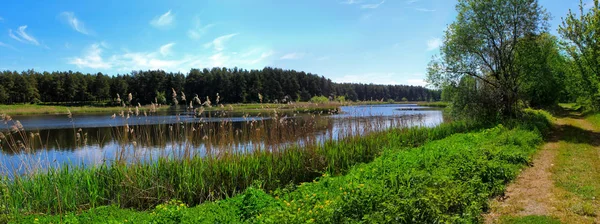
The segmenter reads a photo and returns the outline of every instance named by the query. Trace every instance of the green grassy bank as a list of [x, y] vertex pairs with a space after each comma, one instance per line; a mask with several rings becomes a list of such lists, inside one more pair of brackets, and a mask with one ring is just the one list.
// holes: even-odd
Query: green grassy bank
[[[465, 124], [453, 123], [431, 129], [419, 128], [396, 130], [325, 144], [321, 150], [285, 155], [273, 159], [252, 155], [240, 160], [209, 167], [205, 162], [176, 162], [164, 161], [153, 165], [119, 166], [107, 166], [90, 169], [67, 168], [10, 182], [4, 181], [2, 187], [5, 217], [17, 222], [39, 221], [44, 222], [75, 221], [83, 223], [114, 221], [172, 223], [227, 223], [234, 222], [279, 223], [284, 221], [290, 223], [318, 222], [323, 223], [356, 222], [476, 222], [486, 207], [489, 198], [502, 192], [506, 184], [515, 177], [523, 166], [527, 165], [538, 144], [542, 142], [542, 133], [550, 126], [543, 116], [535, 113], [517, 128], [496, 127], [474, 133], [451, 135], [476, 128]], [[221, 201], [200, 203], [207, 199], [202, 193], [227, 192], [226, 188], [219, 189], [215, 186], [239, 183], [235, 188], [240, 194], [224, 194]], [[325, 162], [321, 167], [306, 165], [317, 157], [297, 157], [318, 152]], [[118, 208], [119, 206], [146, 209], [142, 212]], [[289, 167], [280, 173], [282, 163]], [[147, 206], [159, 204], [151, 210]], [[127, 201], [140, 204], [123, 204]], [[59, 212], [59, 215], [42, 215]]]

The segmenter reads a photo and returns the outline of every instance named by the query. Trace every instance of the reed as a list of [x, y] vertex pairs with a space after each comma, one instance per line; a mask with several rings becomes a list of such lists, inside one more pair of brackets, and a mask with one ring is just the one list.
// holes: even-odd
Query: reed
[[[6, 171], [0, 183], [0, 213], [62, 213], [87, 209], [105, 205], [114, 205], [126, 208], [148, 209], [175, 198], [189, 205], [196, 205], [206, 202], [235, 196], [257, 181], [261, 182], [266, 190], [273, 190], [287, 185], [310, 181], [326, 172], [335, 175], [343, 174], [356, 164], [370, 162], [387, 148], [402, 148], [418, 146], [426, 142], [443, 138], [453, 134], [472, 130], [481, 126], [466, 122], [454, 122], [433, 128], [409, 127], [404, 118], [382, 118], [372, 121], [342, 123], [337, 133], [328, 128], [320, 136], [311, 134], [333, 124], [326, 123], [318, 114], [307, 115], [302, 120], [290, 118], [276, 109], [272, 113], [262, 116], [245, 116], [241, 126], [228, 118], [229, 110], [205, 112], [203, 107], [190, 111], [198, 118], [191, 122], [182, 122], [150, 128], [144, 125], [129, 126], [126, 119], [122, 126], [114, 127], [112, 133], [117, 140], [119, 147], [114, 156], [97, 165], [86, 165], [77, 163], [54, 165], [43, 164], [52, 162], [24, 158], [21, 165], [27, 166], [25, 174]], [[32, 151], [37, 145], [44, 146], [41, 138], [18, 127], [17, 123], [4, 115], [3, 119], [9, 130], [3, 134], [6, 146], [17, 153]], [[76, 144], [84, 148], [87, 134], [75, 129]], [[141, 116], [130, 108], [126, 111], [121, 111], [118, 116], [131, 119]], [[220, 122], [208, 122], [219, 118]], [[153, 146], [160, 150], [148, 150]], [[9, 166], [3, 170], [11, 170]]]

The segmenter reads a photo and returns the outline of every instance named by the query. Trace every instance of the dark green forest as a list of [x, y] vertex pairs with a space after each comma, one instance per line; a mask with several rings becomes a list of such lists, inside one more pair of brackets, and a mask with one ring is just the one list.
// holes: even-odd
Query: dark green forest
[[358, 101], [373, 100], [386, 100], [435, 101], [440, 99], [442, 91], [432, 90], [418, 86], [361, 84], [336, 83], [324, 77], [309, 73], [267, 67], [261, 70], [249, 70], [234, 68], [191, 69], [188, 74], [166, 72], [161, 70], [135, 71], [130, 74], [112, 76], [100, 73], [94, 74], [85, 74], [78, 72], [41, 72], [30, 70], [21, 72], [13, 71], [5, 71], [0, 74], [0, 104], [58, 102], [88, 104], [94, 102], [117, 102], [117, 93], [122, 99], [127, 99], [131, 93], [132, 104], [150, 104], [151, 102], [163, 104], [171, 104], [173, 90], [179, 95], [183, 92], [190, 100], [197, 95], [204, 100], [207, 96], [213, 99], [219, 94], [220, 102], [228, 103], [275, 102], [307, 101], [316, 96], [336, 97], [344, 96], [346, 100]]

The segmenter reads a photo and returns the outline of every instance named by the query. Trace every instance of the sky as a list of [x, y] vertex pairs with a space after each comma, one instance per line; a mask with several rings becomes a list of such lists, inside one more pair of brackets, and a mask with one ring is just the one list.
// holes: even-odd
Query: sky
[[[248, 69], [260, 69], [266, 66], [309, 72], [327, 77], [336, 82], [419, 85], [425, 85], [424, 79], [427, 65], [433, 56], [438, 54], [445, 28], [456, 18], [455, 0], [204, 0], [168, 1], [146, 0], [127, 1], [111, 0], [74, 0], [48, 1], [26, 0], [3, 0], [0, 4], [0, 70], [79, 71], [86, 73], [123, 74], [136, 70], [161, 69], [167, 71], [186, 73], [192, 68], [233, 67]], [[541, 4], [552, 14], [551, 32], [556, 35], [556, 29], [570, 9], [578, 9], [578, 0], [540, 0]]]

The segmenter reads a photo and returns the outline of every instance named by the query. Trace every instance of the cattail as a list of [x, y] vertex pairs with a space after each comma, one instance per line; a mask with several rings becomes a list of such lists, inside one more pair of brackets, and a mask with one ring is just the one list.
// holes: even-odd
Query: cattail
[[81, 136], [80, 133], [76, 133], [76, 141], [80, 141]]
[[216, 96], [216, 103], [219, 104], [220, 98], [219, 93], [217, 93]]
[[111, 119], [115, 119], [116, 118], [116, 114], [114, 112], [113, 115], [112, 114]]
[[183, 101], [187, 101], [186, 98], [185, 94], [182, 90], [181, 93], [181, 100]]
[[0, 132], [0, 140], [5, 139], [6, 138], [3, 132]]
[[261, 104], [263, 101], [263, 95], [259, 93], [258, 92], [258, 97], [260, 101]]
[[67, 107], [67, 112], [68, 118], [72, 119], [70, 118], [72, 118], [72, 113], [71, 112]]
[[193, 101], [190, 101], [189, 104], [189, 108], [191, 109], [195, 108], [193, 106]]
[[132, 95], [130, 92], [128, 95], [128, 103], [131, 104], [132, 99]]

